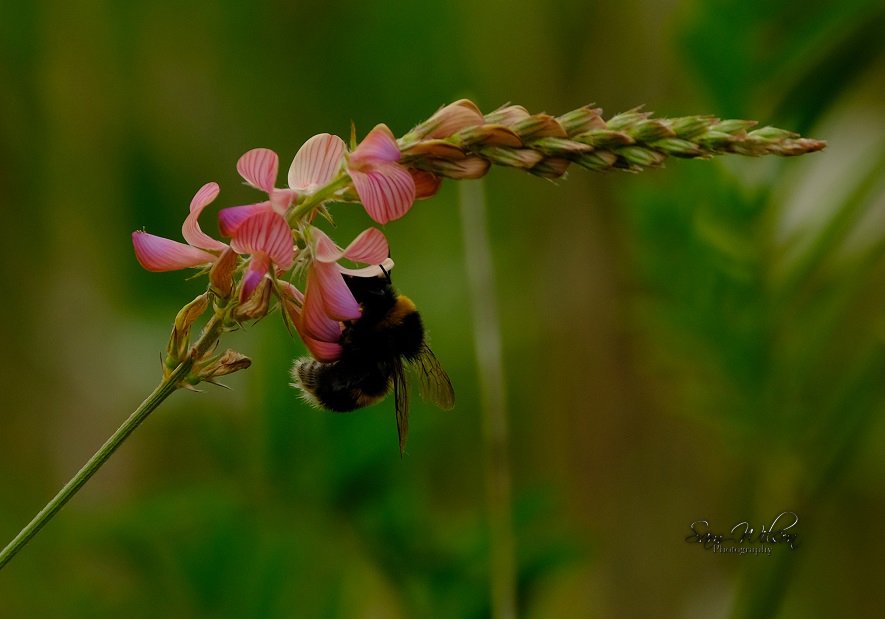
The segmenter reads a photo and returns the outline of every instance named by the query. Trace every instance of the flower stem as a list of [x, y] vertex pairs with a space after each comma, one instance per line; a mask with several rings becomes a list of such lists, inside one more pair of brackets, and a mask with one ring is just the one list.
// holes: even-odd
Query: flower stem
[[460, 183], [459, 190], [463, 235], [472, 309], [474, 316], [474, 333], [482, 402], [483, 440], [485, 447], [484, 467], [489, 514], [491, 591], [492, 616], [498, 619], [509, 619], [516, 616], [516, 589], [514, 540], [511, 509], [511, 479], [508, 457], [509, 441], [505, 381], [501, 348], [500, 328], [495, 295], [494, 272], [486, 222], [485, 198], [481, 181]]
[[288, 213], [287, 218], [290, 224], [296, 223], [314, 208], [315, 208], [334, 195], [339, 190], [347, 186], [350, 179], [346, 174], [342, 174], [328, 184], [307, 197], [304, 202], [297, 205]]
[[216, 313], [205, 326], [200, 338], [191, 349], [191, 354], [174, 369], [154, 390], [74, 476], [40, 512], [18, 534], [0, 553], [0, 570], [43, 528], [101, 467], [138, 426], [170, 395], [178, 388], [181, 380], [187, 377], [193, 366], [195, 361], [213, 347], [223, 329], [223, 316]]

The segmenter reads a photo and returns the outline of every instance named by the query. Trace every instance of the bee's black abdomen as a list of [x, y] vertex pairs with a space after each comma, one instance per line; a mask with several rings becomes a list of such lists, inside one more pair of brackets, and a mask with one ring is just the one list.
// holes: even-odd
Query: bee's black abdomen
[[356, 365], [345, 360], [328, 363], [324, 363], [308, 358], [303, 358], [296, 361], [292, 373], [295, 385], [300, 388], [307, 398], [322, 407], [337, 412], [349, 412], [371, 404], [383, 398], [391, 390], [391, 372], [380, 365]]

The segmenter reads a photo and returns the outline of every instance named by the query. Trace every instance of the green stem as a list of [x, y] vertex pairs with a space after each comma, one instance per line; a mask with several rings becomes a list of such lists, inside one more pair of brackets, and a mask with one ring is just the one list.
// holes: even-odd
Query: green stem
[[31, 540], [101, 467], [138, 426], [170, 395], [178, 388], [179, 382], [187, 376], [194, 364], [194, 360], [199, 358], [213, 347], [223, 329], [223, 317], [216, 313], [205, 326], [200, 338], [191, 349], [191, 354], [173, 372], [163, 379], [154, 390], [74, 476], [40, 512], [18, 534], [0, 553], [0, 570]]
[[306, 198], [304, 202], [295, 206], [288, 214], [287, 218], [290, 224], [295, 224], [314, 208], [318, 206], [331, 197], [340, 189], [346, 186], [350, 180], [349, 176], [343, 174]]
[[459, 183], [461, 212], [467, 270], [474, 323], [474, 333], [482, 402], [483, 440], [485, 447], [484, 467], [489, 514], [491, 590], [492, 616], [498, 619], [509, 619], [516, 616], [516, 570], [511, 505], [511, 479], [508, 456], [509, 437], [505, 382], [499, 321], [495, 295], [494, 271], [486, 222], [485, 198], [481, 181], [469, 182]]

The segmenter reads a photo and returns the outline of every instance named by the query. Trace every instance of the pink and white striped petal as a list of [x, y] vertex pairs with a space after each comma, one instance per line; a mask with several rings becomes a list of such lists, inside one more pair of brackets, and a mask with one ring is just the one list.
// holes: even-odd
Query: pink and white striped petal
[[364, 139], [354, 150], [350, 156], [350, 167], [358, 168], [367, 164], [371, 165], [382, 162], [397, 162], [400, 158], [400, 151], [392, 132], [385, 124], [379, 124], [371, 130]]
[[294, 202], [297, 197], [297, 193], [291, 189], [280, 189], [274, 188], [270, 193], [270, 203], [274, 211], [281, 215], [285, 216], [286, 213], [290, 205]]
[[239, 228], [245, 221], [255, 215], [265, 212], [273, 212], [270, 202], [262, 202], [262, 203], [225, 208], [218, 212], [220, 232], [225, 236], [230, 237], [236, 236]]
[[288, 183], [290, 188], [305, 193], [313, 193], [316, 189], [329, 183], [335, 176], [341, 167], [346, 146], [342, 138], [322, 132], [306, 141], [298, 151], [290, 167], [288, 174]]
[[352, 181], [361, 201], [370, 217], [380, 225], [400, 218], [406, 214], [414, 202], [416, 195], [415, 181], [407, 170], [395, 163], [381, 163], [366, 171], [351, 169], [349, 171]]
[[132, 235], [132, 241], [137, 260], [148, 271], [161, 272], [199, 266], [215, 262], [216, 256], [201, 249], [141, 231], [134, 231]]
[[314, 239], [315, 248], [314, 253], [317, 261], [327, 263], [335, 263], [345, 257], [352, 261], [370, 264], [378, 264], [387, 259], [389, 254], [389, 249], [386, 239], [381, 231], [375, 228], [367, 229], [361, 233], [343, 250], [339, 247], [319, 228], [313, 227], [311, 233]]
[[284, 218], [271, 210], [265, 210], [248, 218], [237, 227], [235, 235], [231, 242], [231, 248], [238, 253], [245, 254], [266, 254], [275, 265], [285, 270], [290, 268], [294, 259], [294, 246], [290, 227]]
[[[321, 297], [325, 314], [329, 317], [338, 321], [354, 320], [360, 317], [361, 313], [360, 306], [347, 286], [337, 264], [324, 262], [315, 262], [311, 271], [311, 282], [315, 284], [315, 292], [319, 292]], [[312, 293], [308, 291], [306, 304], [311, 302], [310, 297]]]
[[[296, 329], [313, 357], [322, 362], [331, 362], [340, 358], [342, 350], [341, 346], [338, 342], [341, 332], [341, 325], [322, 314], [322, 301], [314, 305], [321, 312], [317, 318], [312, 318], [311, 321], [320, 320], [320, 325], [310, 325], [315, 330], [325, 335], [322, 336], [333, 341], [323, 341], [312, 336], [311, 329], [307, 328], [304, 318], [304, 311], [305, 296], [294, 286], [290, 282], [281, 281], [279, 283], [284, 296], [283, 301], [284, 307]], [[312, 312], [317, 310], [312, 308]]]
[[[334, 317], [329, 315], [326, 309], [325, 290], [321, 281], [313, 270], [308, 276], [305, 298], [302, 314], [302, 325], [306, 335], [319, 341], [330, 342], [339, 342], [342, 330], [342, 324]], [[357, 316], [359, 316], [359, 309], [357, 305]]]
[[343, 251], [343, 256], [354, 262], [377, 265], [389, 257], [389, 249], [387, 241], [383, 233], [379, 230], [375, 228], [369, 228], [358, 235]]
[[241, 176], [252, 186], [270, 193], [274, 188], [278, 171], [279, 161], [278, 155], [274, 151], [264, 148], [256, 148], [245, 153], [237, 162], [237, 169]]
[[226, 244], [205, 234], [199, 226], [198, 219], [204, 208], [218, 196], [220, 190], [217, 183], [211, 182], [206, 184], [196, 193], [191, 202], [189, 214], [182, 225], [182, 235], [189, 245], [199, 248], [210, 250], [218, 250], [222, 251], [227, 248]]

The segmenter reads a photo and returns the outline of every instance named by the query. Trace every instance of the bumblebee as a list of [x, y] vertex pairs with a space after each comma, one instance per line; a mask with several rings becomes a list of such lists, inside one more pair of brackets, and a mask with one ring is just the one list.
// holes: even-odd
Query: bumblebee
[[388, 273], [382, 266], [383, 275], [372, 277], [344, 276], [346, 284], [362, 308], [361, 317], [345, 323], [340, 342], [342, 349], [341, 357], [334, 362], [324, 363], [306, 356], [295, 361], [292, 371], [293, 384], [301, 390], [305, 398], [314, 405], [336, 412], [348, 412], [380, 402], [393, 390], [400, 451], [404, 451], [408, 431], [409, 395], [405, 368], [410, 365], [418, 375], [421, 397], [446, 411], [454, 407], [454, 392], [450, 379], [427, 344], [422, 320], [412, 300], [395, 292]]

